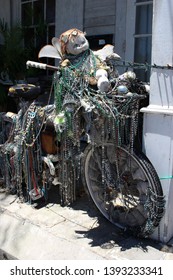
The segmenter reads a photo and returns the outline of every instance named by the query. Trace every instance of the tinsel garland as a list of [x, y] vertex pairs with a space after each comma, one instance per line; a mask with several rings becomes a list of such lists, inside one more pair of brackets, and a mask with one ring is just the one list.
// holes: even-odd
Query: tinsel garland
[[[109, 77], [111, 84], [110, 91], [106, 93], [101, 93], [97, 88], [95, 84], [91, 82], [91, 78], [95, 80], [95, 74], [99, 63], [97, 59], [89, 49], [88, 51], [78, 57], [66, 57], [67, 61], [61, 65], [58, 72], [53, 76], [54, 94], [55, 100], [50, 110], [47, 105], [43, 108], [39, 107], [35, 102], [29, 104], [25, 102], [23, 107], [18, 113], [15, 121], [12, 126], [14, 130], [11, 137], [0, 148], [4, 164], [5, 186], [11, 191], [17, 192], [18, 196], [23, 200], [32, 202], [42, 197], [47, 198], [47, 194], [49, 187], [53, 183], [58, 186], [61, 200], [61, 205], [68, 205], [76, 200], [76, 196], [77, 188], [81, 174], [81, 160], [83, 156], [82, 143], [86, 145], [90, 144], [93, 149], [100, 148], [100, 154], [96, 155], [101, 178], [100, 187], [105, 196], [104, 204], [108, 195], [107, 185], [116, 193], [116, 183], [121, 189], [121, 169], [118, 151], [118, 147], [125, 147], [129, 153], [129, 158], [133, 155], [134, 143], [138, 128], [139, 103], [141, 99], [147, 96], [144, 84], [140, 82], [135, 78], [133, 73], [123, 76], [117, 76], [117, 72], [113, 65], [109, 64], [108, 71]], [[162, 212], [160, 209], [164, 209], [163, 197], [158, 197], [148, 186], [148, 195], [144, 205], [146, 212], [149, 213], [147, 222], [143, 230], [143, 236], [149, 234], [161, 219]], [[56, 154], [49, 154], [42, 149], [41, 132], [45, 131], [49, 123], [53, 128], [50, 133], [56, 133]], [[107, 156], [107, 146], [110, 142], [113, 147], [112, 151], [114, 159], [116, 182], [112, 172], [112, 168]], [[4, 142], [4, 134], [0, 135], [2, 139], [1, 142]], [[1, 129], [3, 129], [3, 123], [0, 118]], [[156, 204], [159, 211], [154, 210]]]
[[[94, 145], [102, 144], [107, 141], [110, 141], [114, 143], [115, 147], [126, 144], [133, 150], [134, 139], [137, 129], [137, 118], [139, 111], [139, 99], [135, 97], [135, 92], [130, 96], [118, 95], [115, 88], [120, 84], [126, 84], [131, 85], [130, 81], [122, 81], [118, 83], [116, 78], [114, 81], [114, 93], [112, 90], [111, 95], [101, 93], [95, 88], [91, 86], [86, 78], [96, 71], [92, 71], [92, 66], [88, 67], [88, 62], [91, 59], [85, 57], [82, 62], [75, 61], [76, 63], [65, 67], [61, 67], [60, 70], [54, 78], [54, 87], [56, 111], [56, 116], [54, 120], [54, 124], [57, 134], [57, 138], [62, 148], [60, 151], [61, 155], [61, 164], [62, 168], [61, 172], [61, 200], [63, 205], [71, 203], [76, 197], [70, 197], [70, 193], [75, 193], [76, 186], [77, 182], [73, 181], [73, 185], [68, 178], [69, 174], [76, 174], [76, 168], [74, 164], [74, 157], [79, 163], [75, 162], [76, 166], [80, 166], [80, 141], [82, 136], [88, 142]], [[104, 150], [102, 159], [103, 167], [103, 174], [105, 173], [104, 168]], [[71, 192], [66, 191], [72, 189], [74, 190]], [[80, 120], [77, 125], [76, 120]], [[96, 64], [94, 63], [94, 68]]]

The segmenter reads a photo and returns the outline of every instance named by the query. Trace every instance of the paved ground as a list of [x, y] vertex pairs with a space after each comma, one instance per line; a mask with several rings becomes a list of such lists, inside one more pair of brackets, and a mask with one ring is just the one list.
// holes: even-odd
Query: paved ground
[[95, 208], [86, 195], [82, 195], [71, 207], [61, 207], [58, 200], [58, 194], [54, 191], [47, 204], [42, 203], [39, 207], [34, 207], [28, 204], [21, 204], [14, 195], [8, 195], [1, 189], [0, 196], [0, 259], [15, 259], [25, 260], [29, 259], [36, 260], [98, 260], [158, 260], [173, 259], [173, 247], [161, 244], [152, 240], [138, 239], [131, 236], [127, 233], [122, 232], [107, 221], [103, 217]]

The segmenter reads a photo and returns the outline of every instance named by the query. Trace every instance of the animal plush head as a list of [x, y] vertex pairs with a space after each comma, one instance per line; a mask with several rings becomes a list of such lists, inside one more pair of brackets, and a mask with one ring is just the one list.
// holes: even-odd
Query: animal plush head
[[[85, 32], [83, 32], [75, 28], [71, 28], [73, 29], [68, 30], [61, 34], [59, 38], [53, 37], [52, 40], [52, 45], [47, 45], [43, 47], [40, 51], [38, 56], [39, 58], [46, 57], [50, 57], [59, 59], [61, 61], [66, 58], [64, 57], [69, 54], [74, 55], [78, 55], [90, 48], [89, 47], [89, 43], [85, 36]], [[114, 46], [112, 45], [105, 45], [102, 49], [92, 52], [103, 61], [106, 61], [107, 58], [116, 59], [114, 60], [120, 59], [120, 56], [115, 53], [114, 52]]]
[[85, 36], [85, 33], [77, 29], [73, 28], [61, 34], [60, 39], [61, 51], [62, 55], [67, 54], [77, 55], [85, 51], [89, 48], [89, 44], [88, 41]]
[[85, 36], [85, 33], [75, 28], [68, 30], [61, 34], [59, 38], [53, 37], [52, 40], [52, 45], [47, 45], [43, 47], [40, 51], [38, 56], [39, 58], [44, 57], [49, 57], [56, 58], [62, 61], [65, 57], [65, 56], [69, 54], [74, 55], [78, 55], [83, 52], [89, 49], [89, 43]]
[[[62, 67], [68, 66], [71, 61], [72, 61], [73, 57], [77, 56], [82, 53], [89, 49], [89, 45], [88, 41], [85, 36], [85, 33], [75, 28], [68, 30], [61, 34], [59, 38], [54, 37], [52, 40], [52, 45], [48, 45], [42, 48], [39, 54], [39, 58], [44, 57], [49, 57], [58, 58]], [[91, 53], [95, 56], [97, 62], [96, 65], [98, 72], [96, 73], [96, 77], [98, 89], [102, 92], [108, 92], [110, 88], [110, 84], [107, 73], [104, 69], [98, 69], [101, 68], [106, 68], [107, 70], [106, 61], [108, 59], [120, 59], [119, 55], [114, 52], [114, 45], [106, 45], [100, 50]], [[90, 71], [93, 66], [92, 61], [88, 60], [90, 64]], [[90, 59], [91, 52], [88, 52], [88, 56]], [[86, 67], [88, 70], [88, 63]], [[95, 83], [95, 78], [94, 81]]]

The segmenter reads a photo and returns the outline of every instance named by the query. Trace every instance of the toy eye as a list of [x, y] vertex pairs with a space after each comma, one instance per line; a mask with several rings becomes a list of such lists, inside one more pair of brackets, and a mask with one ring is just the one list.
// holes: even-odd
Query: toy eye
[[61, 40], [65, 43], [67, 43], [68, 39], [68, 37], [69, 36], [65, 35], [61, 37], [63, 38]]
[[73, 36], [77, 36], [77, 31], [73, 31], [72, 34]]
[[74, 47], [76, 48], [80, 45], [77, 44], [75, 44]]

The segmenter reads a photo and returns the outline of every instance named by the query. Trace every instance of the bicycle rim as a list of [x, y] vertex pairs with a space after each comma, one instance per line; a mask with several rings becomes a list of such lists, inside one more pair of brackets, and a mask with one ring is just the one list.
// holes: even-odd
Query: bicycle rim
[[148, 237], [159, 224], [164, 212], [164, 199], [161, 185], [155, 169], [143, 153], [138, 154], [134, 152], [132, 154], [126, 147], [116, 147], [110, 143], [104, 146], [102, 145], [96, 147], [88, 146], [85, 151], [84, 160], [84, 179], [87, 190], [93, 201], [96, 206], [106, 219], [107, 219], [112, 223], [124, 229], [131, 230], [135, 235], [139, 236]]

